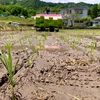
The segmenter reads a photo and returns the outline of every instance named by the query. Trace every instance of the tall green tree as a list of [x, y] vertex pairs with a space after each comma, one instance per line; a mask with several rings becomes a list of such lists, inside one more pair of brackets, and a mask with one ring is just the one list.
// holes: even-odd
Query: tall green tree
[[100, 16], [100, 2], [98, 5], [98, 16]]
[[17, 0], [13, 0], [13, 4], [16, 4], [17, 2]]
[[98, 4], [94, 4], [91, 10], [91, 17], [94, 18], [98, 17]]

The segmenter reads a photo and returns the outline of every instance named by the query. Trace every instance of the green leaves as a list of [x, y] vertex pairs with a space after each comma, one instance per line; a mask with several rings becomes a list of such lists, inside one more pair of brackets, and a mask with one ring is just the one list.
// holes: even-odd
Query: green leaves
[[7, 77], [10, 83], [10, 87], [12, 95], [12, 100], [15, 100], [14, 87], [14, 81], [13, 77], [15, 73], [16, 68], [18, 61], [17, 62], [13, 70], [13, 67], [12, 62], [11, 49], [11, 45], [10, 41], [8, 41], [5, 46], [6, 47], [8, 52], [7, 53], [7, 54], [2, 52], [1, 50], [0, 53], [0, 59], [6, 69], [8, 73]]
[[12, 62], [11, 49], [11, 45], [10, 41], [8, 41], [5, 46], [7, 49], [8, 53], [6, 54], [7, 53], [2, 53], [2, 51], [0, 51], [1, 57], [0, 55], [0, 59], [6, 69], [8, 73], [8, 77], [7, 75], [9, 82], [10, 80], [10, 83], [13, 87], [14, 85], [13, 76], [14, 76]]

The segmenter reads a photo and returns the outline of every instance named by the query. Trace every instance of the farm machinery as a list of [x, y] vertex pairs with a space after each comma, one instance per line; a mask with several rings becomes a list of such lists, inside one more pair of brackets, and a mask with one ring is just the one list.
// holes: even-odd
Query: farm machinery
[[61, 27], [62, 29], [62, 23], [63, 23], [61, 14], [51, 13], [50, 12], [48, 13], [49, 12], [45, 13], [36, 14], [36, 18], [35, 27], [36, 31], [48, 31], [53, 32], [54, 31], [58, 32]]

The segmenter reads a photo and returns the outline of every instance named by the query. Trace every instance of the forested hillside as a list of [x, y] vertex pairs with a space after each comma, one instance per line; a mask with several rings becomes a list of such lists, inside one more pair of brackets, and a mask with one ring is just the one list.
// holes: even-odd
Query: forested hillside
[[[72, 6], [86, 6], [89, 10], [89, 15], [93, 18], [100, 15], [100, 4], [93, 4], [95, 5], [91, 4], [88, 4], [83, 2], [77, 3], [72, 2], [66, 3], [57, 3], [45, 2], [38, 0], [0, 0], [0, 12], [1, 14], [4, 13], [11, 15], [17, 16], [22, 15], [26, 16], [27, 17], [34, 16], [36, 13], [43, 12], [45, 11], [46, 7], [49, 7], [51, 11], [51, 12], [55, 12], [59, 13], [60, 9], [63, 8], [69, 7]], [[95, 13], [94, 11], [95, 9]]]
[[7, 5], [14, 4], [18, 4], [24, 7], [34, 9], [44, 8], [44, 7], [48, 6], [52, 8], [55, 7], [58, 9], [71, 6], [76, 5], [89, 7], [89, 8], [93, 6], [92, 4], [82, 3], [84, 2], [76, 3], [72, 2], [66, 3], [49, 3], [38, 0], [0, 0], [0, 3], [3, 4]]

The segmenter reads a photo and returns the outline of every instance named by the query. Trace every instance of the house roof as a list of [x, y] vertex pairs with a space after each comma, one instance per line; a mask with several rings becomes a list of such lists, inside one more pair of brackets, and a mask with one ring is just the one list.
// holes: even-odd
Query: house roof
[[96, 17], [96, 18], [93, 19], [95, 20], [100, 20], [100, 17]]
[[64, 8], [61, 10], [72, 9], [89, 9], [87, 7], [83, 6], [70, 6], [72, 7]]
[[72, 6], [69, 8], [76, 9], [87, 9], [87, 7], [83, 6]]
[[36, 14], [36, 17], [45, 16], [43, 17], [47, 19], [51, 17], [54, 19], [62, 19], [62, 15], [60, 14]]
[[36, 17], [44, 16], [45, 17], [61, 17], [61, 14], [36, 14]]

